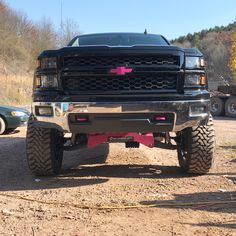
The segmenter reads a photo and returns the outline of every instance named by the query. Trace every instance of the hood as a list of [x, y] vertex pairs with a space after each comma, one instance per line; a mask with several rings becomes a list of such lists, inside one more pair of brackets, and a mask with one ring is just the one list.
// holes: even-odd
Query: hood
[[19, 111], [23, 112], [27, 114], [31, 114], [30, 113], [27, 109], [17, 107], [4, 105], [0, 105], [0, 110], [9, 111], [9, 112], [14, 111]]
[[136, 45], [134, 46], [90, 46], [68, 47], [64, 47], [60, 49], [56, 50], [46, 50], [41, 53], [38, 58], [39, 59], [46, 57], [68, 56], [73, 56], [86, 55], [90, 56], [95, 55], [100, 55], [127, 54], [131, 54], [129, 55], [136, 54], [161, 54], [180, 55], [185, 53], [184, 49], [176, 46], [170, 45], [165, 46], [145, 45]]

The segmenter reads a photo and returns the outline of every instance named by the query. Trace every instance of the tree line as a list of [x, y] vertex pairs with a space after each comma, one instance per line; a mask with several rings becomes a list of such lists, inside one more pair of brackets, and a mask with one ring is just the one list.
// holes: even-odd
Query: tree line
[[214, 81], [219, 81], [224, 79], [231, 83], [236, 83], [236, 40], [235, 36], [236, 28], [236, 21], [225, 26], [217, 26], [213, 28], [207, 29], [191, 34], [190, 33], [185, 36], [180, 36], [179, 38], [172, 40], [172, 43], [178, 45], [189, 48], [190, 47], [195, 47], [199, 49], [204, 55], [206, 62], [206, 69], [209, 80]]
[[14, 74], [27, 72], [31, 72], [35, 66], [37, 56], [42, 50], [58, 48], [67, 44], [71, 38], [78, 34], [79, 34], [78, 26], [73, 20], [69, 19], [65, 20], [62, 24], [59, 30], [56, 30], [51, 20], [47, 18], [43, 18], [40, 22], [36, 23], [31, 21], [26, 14], [14, 10], [9, 7], [4, 1], [5, 0], [0, 0], [0, 69]]

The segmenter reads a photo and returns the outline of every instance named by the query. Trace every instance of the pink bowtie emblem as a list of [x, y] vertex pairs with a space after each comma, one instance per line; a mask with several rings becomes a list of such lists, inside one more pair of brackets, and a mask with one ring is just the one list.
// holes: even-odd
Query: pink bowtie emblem
[[111, 68], [110, 73], [114, 73], [118, 75], [125, 75], [126, 73], [130, 73], [134, 70], [131, 68], [122, 67], [118, 67], [114, 69], [112, 69]]

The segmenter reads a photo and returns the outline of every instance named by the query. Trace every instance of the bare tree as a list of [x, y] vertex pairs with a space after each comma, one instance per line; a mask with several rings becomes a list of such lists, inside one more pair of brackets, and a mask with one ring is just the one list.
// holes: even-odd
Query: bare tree
[[60, 32], [57, 34], [60, 35], [58, 45], [60, 47], [66, 46], [71, 40], [71, 39], [77, 35], [81, 34], [80, 33], [78, 24], [73, 20], [69, 18], [67, 18], [63, 23], [62, 21]]

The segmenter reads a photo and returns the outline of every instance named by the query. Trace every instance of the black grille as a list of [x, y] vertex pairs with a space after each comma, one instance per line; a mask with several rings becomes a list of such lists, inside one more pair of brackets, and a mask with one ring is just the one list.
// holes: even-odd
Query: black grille
[[103, 57], [98, 57], [92, 56], [90, 57], [64, 57], [63, 60], [63, 66], [66, 67], [89, 67], [94, 66], [98, 67], [100, 66], [104, 67], [104, 66], [108, 67], [113, 66], [123, 66], [121, 65], [130, 66], [171, 66], [176, 65], [174, 66], [179, 66], [179, 57], [177, 56], [119, 56], [113, 57], [109, 56]]
[[172, 90], [176, 92], [177, 86], [177, 74], [160, 74], [156, 75], [151, 73], [150, 75], [114, 76], [101, 76], [99, 75], [95, 76], [73, 77], [64, 77], [64, 89], [68, 91], [84, 92], [89, 93], [89, 92], [96, 93], [108, 92], [123, 91], [141, 92], [142, 91], [147, 92], [161, 90]]

